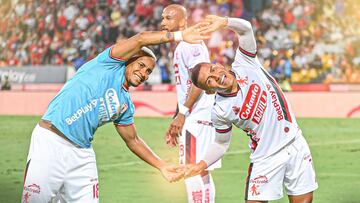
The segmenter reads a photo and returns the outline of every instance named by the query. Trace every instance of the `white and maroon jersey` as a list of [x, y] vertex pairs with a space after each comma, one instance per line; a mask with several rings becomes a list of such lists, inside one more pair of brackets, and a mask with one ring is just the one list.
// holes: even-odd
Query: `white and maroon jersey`
[[[175, 82], [176, 86], [178, 103], [183, 104], [185, 103], [186, 99], [192, 83], [189, 76], [189, 70], [199, 63], [206, 62], [210, 62], [209, 56], [207, 48], [204, 43], [198, 44], [192, 44], [182, 41], [177, 45], [174, 54], [173, 66], [174, 68]], [[210, 109], [214, 103], [214, 95], [207, 95], [204, 91], [199, 97], [197, 102], [192, 107], [190, 116], [195, 119], [205, 121], [210, 121], [211, 117], [211, 113]]]
[[215, 100], [215, 104], [212, 113], [212, 121], [218, 133], [225, 133], [231, 131], [232, 124], [245, 131], [250, 138], [249, 146], [252, 151], [250, 158], [252, 162], [260, 160], [269, 156], [279, 150], [293, 139], [300, 131], [287, 99], [276, 82], [262, 66], [255, 55], [240, 48], [237, 49], [235, 59], [232, 65], [232, 70], [236, 77], [239, 88], [237, 93], [225, 95], [217, 93]]

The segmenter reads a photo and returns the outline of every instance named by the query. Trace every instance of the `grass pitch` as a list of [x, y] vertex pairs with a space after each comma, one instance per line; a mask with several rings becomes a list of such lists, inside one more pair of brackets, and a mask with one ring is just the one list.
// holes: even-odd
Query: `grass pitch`
[[[319, 188], [315, 193], [314, 202], [321, 203], [360, 203], [360, 197], [360, 135], [360, 119], [297, 119], [300, 125], [312, 151], [319, 184]], [[100, 201], [111, 203], [117, 202], [136, 203], [186, 203], [186, 195], [183, 181], [170, 184], [163, 179], [159, 172], [141, 161], [129, 151], [111, 124], [100, 128], [96, 133], [94, 141], [94, 149], [96, 153], [100, 183]], [[23, 174], [32, 130], [41, 117], [7, 116], [0, 116], [0, 201], [5, 203], [20, 202], [23, 182]], [[223, 167], [212, 173], [216, 184], [216, 202], [221, 203], [243, 202], [243, 194], [249, 154], [247, 146], [247, 138], [244, 133], [234, 128], [231, 146], [223, 161]], [[164, 142], [164, 134], [170, 122], [170, 118], [136, 118], [135, 122], [140, 136], [165, 160], [177, 163], [177, 148], [169, 149]], [[288, 202], [286, 195], [282, 200], [272, 202]]]

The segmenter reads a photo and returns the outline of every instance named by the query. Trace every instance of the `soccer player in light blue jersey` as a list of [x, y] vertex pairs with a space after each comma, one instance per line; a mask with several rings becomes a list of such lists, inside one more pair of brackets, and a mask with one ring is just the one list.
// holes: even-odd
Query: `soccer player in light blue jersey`
[[167, 181], [178, 181], [184, 175], [180, 167], [167, 164], [154, 153], [137, 134], [133, 117], [135, 110], [128, 91], [129, 86], [137, 86], [147, 80], [155, 65], [156, 57], [152, 51], [145, 46], [184, 40], [190, 43], [197, 43], [208, 37], [201, 35], [202, 24], [198, 24], [183, 31], [173, 32], [160, 31], [156, 32], [142, 32], [130, 38], [118, 42], [105, 50], [93, 59], [84, 64], [73, 78], [69, 80], [50, 103], [46, 112], [34, 130], [32, 134], [25, 173], [22, 202], [49, 202], [53, 201], [78, 202], [99, 202], [98, 178], [95, 155], [91, 143], [97, 128], [109, 122], [113, 122], [117, 131], [129, 149], [141, 159], [159, 170]]

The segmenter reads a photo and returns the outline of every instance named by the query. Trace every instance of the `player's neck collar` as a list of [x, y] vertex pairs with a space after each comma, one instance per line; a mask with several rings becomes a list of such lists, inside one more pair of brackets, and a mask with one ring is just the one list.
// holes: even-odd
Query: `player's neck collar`
[[235, 92], [229, 93], [216, 93], [219, 95], [223, 97], [233, 97], [237, 96], [237, 92], [238, 93], [240, 89], [239, 85], [237, 85], [237, 90]]
[[128, 92], [129, 90], [129, 86], [124, 82], [122, 86], [123, 89]]

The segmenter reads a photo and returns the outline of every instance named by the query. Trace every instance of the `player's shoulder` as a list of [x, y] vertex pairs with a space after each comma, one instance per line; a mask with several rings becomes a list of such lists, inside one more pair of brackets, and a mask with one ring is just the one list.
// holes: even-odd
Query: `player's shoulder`
[[228, 123], [229, 119], [228, 118], [228, 112], [227, 108], [229, 107], [224, 106], [223, 103], [219, 102], [220, 103], [216, 102], [215, 103], [212, 109], [211, 115], [211, 119], [215, 127], [218, 127], [226, 123]]

